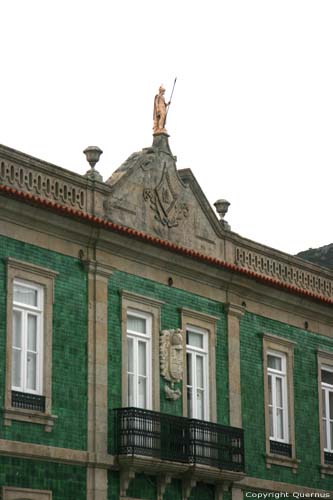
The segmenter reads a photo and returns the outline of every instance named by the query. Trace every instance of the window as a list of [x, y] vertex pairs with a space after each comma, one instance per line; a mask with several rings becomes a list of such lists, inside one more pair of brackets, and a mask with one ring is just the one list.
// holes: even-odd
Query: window
[[26, 282], [15, 280], [13, 288], [13, 307], [12, 326], [13, 330], [12, 341], [12, 390], [36, 394], [42, 394], [43, 330], [43, 288]]
[[203, 420], [209, 420], [209, 395], [208, 372], [208, 332], [188, 324], [186, 332], [186, 357], [187, 379], [187, 416]]
[[145, 314], [136, 310], [128, 309], [127, 314], [127, 393], [127, 405], [131, 407], [136, 407], [146, 409], [151, 409], [151, 367], [152, 363], [151, 348], [152, 319], [151, 315]]
[[319, 408], [319, 434], [321, 454], [321, 472], [323, 478], [326, 474], [333, 475], [333, 353], [320, 350], [318, 350], [317, 358], [318, 360], [318, 386]]
[[268, 390], [269, 396], [268, 400], [270, 429], [270, 440], [280, 442], [289, 443], [288, 420], [288, 407], [287, 403], [288, 399], [287, 388], [286, 358], [285, 354], [280, 353], [273, 351], [268, 351], [267, 360], [268, 382]]
[[215, 354], [216, 324], [218, 318], [210, 315], [183, 308], [181, 309], [182, 321], [182, 328], [186, 335], [186, 349], [184, 349], [184, 361], [186, 368], [184, 373], [183, 388], [183, 414], [188, 417], [215, 422], [216, 422], [216, 387]]
[[160, 406], [160, 381], [159, 358], [160, 312], [160, 308], [163, 302], [144, 296], [123, 290], [121, 291], [122, 301], [122, 406], [126, 407], [130, 406], [155, 410], [159, 412]]
[[52, 336], [52, 317], [54, 280], [57, 274], [52, 270], [14, 259], [8, 257], [7, 262], [7, 343], [6, 366], [6, 386], [4, 420], [5, 425], [11, 425], [12, 420], [26, 421], [45, 425], [45, 430], [51, 431], [56, 417], [51, 414]]
[[293, 386], [293, 352], [295, 343], [282, 337], [265, 333], [263, 336], [263, 362], [265, 410], [265, 417], [266, 465], [269, 469], [272, 464], [281, 465], [291, 467], [295, 473], [298, 465], [295, 453], [294, 405]]
[[321, 370], [322, 400], [322, 427], [324, 446], [325, 458], [325, 462], [331, 462], [333, 465], [333, 367], [328, 367], [324, 366]]

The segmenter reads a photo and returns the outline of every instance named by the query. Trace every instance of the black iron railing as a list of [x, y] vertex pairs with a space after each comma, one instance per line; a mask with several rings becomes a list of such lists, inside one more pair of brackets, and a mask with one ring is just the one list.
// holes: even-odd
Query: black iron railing
[[41, 412], [45, 413], [45, 396], [43, 396], [15, 391], [12, 391], [12, 402], [11, 400], [12, 407], [32, 410]]
[[279, 442], [271, 440], [270, 441], [270, 453], [275, 454], [287, 457], [291, 457], [292, 455], [292, 448], [291, 444]]
[[333, 453], [329, 452], [324, 452], [324, 456], [325, 464], [332, 465], [333, 465]]
[[200, 420], [174, 416], [157, 412], [135, 408], [123, 408], [113, 410], [114, 422], [114, 442], [113, 453], [120, 455], [140, 455], [159, 458], [165, 460], [187, 463], [198, 463], [224, 469], [240, 471], [244, 471], [244, 442], [242, 429], [221, 425]]

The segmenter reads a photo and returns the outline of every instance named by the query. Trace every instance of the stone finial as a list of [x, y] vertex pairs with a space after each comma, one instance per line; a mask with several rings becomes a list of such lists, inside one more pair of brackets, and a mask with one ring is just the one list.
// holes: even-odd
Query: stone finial
[[223, 220], [227, 212], [230, 205], [230, 204], [231, 203], [224, 199], [218, 199], [214, 204], [216, 210], [220, 217], [220, 223], [225, 230], [231, 230], [230, 226], [227, 221]]
[[83, 152], [86, 156], [87, 161], [90, 165], [91, 169], [86, 172], [85, 176], [90, 179], [92, 180], [103, 181], [103, 179], [99, 172], [95, 170], [95, 166], [103, 152], [99, 147], [95, 146], [88, 146]]

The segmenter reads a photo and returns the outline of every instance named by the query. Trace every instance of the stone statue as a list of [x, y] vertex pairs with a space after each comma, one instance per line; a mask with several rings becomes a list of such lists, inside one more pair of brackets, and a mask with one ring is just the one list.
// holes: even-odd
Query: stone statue
[[165, 90], [162, 84], [159, 88], [159, 93], [155, 96], [154, 103], [154, 115], [153, 113], [154, 124], [153, 128], [154, 134], [167, 133], [165, 126], [167, 114], [167, 109], [170, 103], [166, 103], [164, 98]]

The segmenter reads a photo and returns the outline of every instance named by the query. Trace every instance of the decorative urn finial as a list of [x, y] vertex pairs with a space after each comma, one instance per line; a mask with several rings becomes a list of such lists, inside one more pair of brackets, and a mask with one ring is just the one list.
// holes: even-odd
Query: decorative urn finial
[[96, 163], [98, 162], [100, 157], [103, 152], [99, 147], [95, 146], [88, 146], [83, 152], [86, 156], [87, 161], [90, 165], [91, 169], [86, 172], [85, 176], [90, 179], [92, 180], [103, 181], [103, 179], [101, 175], [95, 168]]
[[222, 227], [226, 230], [230, 230], [231, 228], [227, 221], [223, 219], [225, 218], [224, 217], [228, 211], [229, 205], [230, 207], [230, 202], [224, 199], [218, 199], [214, 204], [216, 210], [220, 217], [220, 223]]

